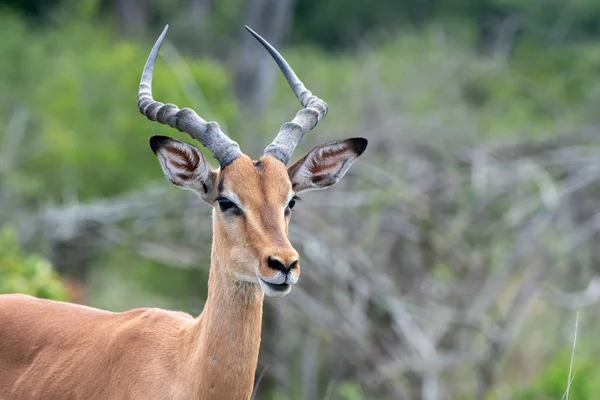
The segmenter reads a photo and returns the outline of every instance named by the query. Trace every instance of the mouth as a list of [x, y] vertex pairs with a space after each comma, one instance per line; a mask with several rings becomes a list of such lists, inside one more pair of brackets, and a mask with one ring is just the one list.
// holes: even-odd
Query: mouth
[[258, 276], [260, 285], [265, 293], [267, 295], [271, 297], [282, 297], [288, 294], [291, 290], [291, 285], [286, 283], [276, 284], [265, 281], [262, 277]]

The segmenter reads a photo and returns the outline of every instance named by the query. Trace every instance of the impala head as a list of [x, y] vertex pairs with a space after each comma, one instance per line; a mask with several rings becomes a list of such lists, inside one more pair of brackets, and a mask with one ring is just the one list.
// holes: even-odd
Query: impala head
[[292, 153], [304, 134], [313, 128], [327, 114], [327, 104], [308, 91], [284, 59], [270, 44], [251, 29], [246, 27], [274, 58], [303, 107], [292, 121], [284, 124], [273, 142], [267, 146], [262, 157], [254, 162], [240, 151], [238, 144], [225, 135], [216, 122], [207, 122], [190, 109], [180, 109], [172, 104], [164, 104], [154, 100], [151, 91], [152, 74], [157, 56], [168, 27], [166, 27], [154, 46], [144, 69], [139, 89], [138, 104], [140, 111], [151, 120], [160, 122], [187, 133], [209, 149], [220, 165], [219, 169], [212, 169], [197, 148], [182, 141], [162, 136], [151, 137], [150, 146], [157, 157], [165, 175], [175, 186], [196, 192], [205, 202], [213, 206], [214, 241], [213, 256], [223, 260], [230, 276], [237, 280], [258, 283], [267, 295], [277, 297], [285, 296], [298, 280], [300, 271], [299, 255], [288, 239], [288, 228], [293, 208], [300, 193], [330, 187], [343, 177], [353, 162], [367, 147], [367, 139], [353, 138], [329, 143], [316, 147], [287, 168]]

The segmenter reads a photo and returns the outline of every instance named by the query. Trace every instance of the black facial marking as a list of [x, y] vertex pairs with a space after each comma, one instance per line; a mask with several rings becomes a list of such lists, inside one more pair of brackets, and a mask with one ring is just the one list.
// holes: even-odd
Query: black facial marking
[[253, 163], [256, 168], [260, 170], [264, 169], [264, 166], [261, 160], [256, 160], [258, 161], [254, 161]]
[[218, 184], [218, 192], [221, 193], [223, 192], [224, 188], [224, 178], [221, 178]]
[[235, 203], [224, 197], [218, 197], [216, 200], [219, 206], [221, 212], [225, 214], [232, 214], [238, 216], [243, 216], [243, 212]]

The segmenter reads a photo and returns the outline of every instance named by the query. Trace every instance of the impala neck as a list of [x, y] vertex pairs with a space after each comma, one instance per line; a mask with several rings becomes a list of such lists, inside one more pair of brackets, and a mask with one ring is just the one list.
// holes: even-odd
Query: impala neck
[[[216, 242], [213, 246], [211, 266], [209, 276], [208, 295], [203, 312], [196, 321], [192, 333], [192, 357], [197, 373], [195, 379], [200, 381], [200, 399], [216, 398], [249, 399], [252, 393], [259, 352], [262, 320], [262, 310], [264, 294], [258, 285], [237, 280], [228, 272], [231, 261], [227, 252], [218, 251]], [[219, 256], [225, 253], [225, 257]]]

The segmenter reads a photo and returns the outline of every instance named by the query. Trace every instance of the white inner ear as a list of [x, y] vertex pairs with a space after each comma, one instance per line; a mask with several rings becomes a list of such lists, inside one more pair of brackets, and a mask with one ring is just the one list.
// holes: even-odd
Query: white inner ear
[[302, 191], [320, 189], [326, 188], [336, 183], [343, 177], [353, 162], [357, 157], [355, 153], [349, 148], [345, 142], [341, 142], [322, 146], [314, 149], [308, 153], [303, 162], [299, 165], [293, 173], [293, 182], [298, 184], [298, 191]]
[[304, 163], [301, 164], [294, 174], [293, 179], [295, 182], [299, 182], [301, 186], [304, 186], [311, 182], [312, 174], [311, 170], [315, 163], [315, 158], [309, 154]]
[[209, 190], [211, 184], [210, 180], [211, 172], [210, 166], [206, 163], [198, 149], [183, 142], [172, 140], [160, 149], [157, 156], [164, 173], [169, 180], [176, 185], [184, 189], [196, 191], [205, 194], [205, 189]]

